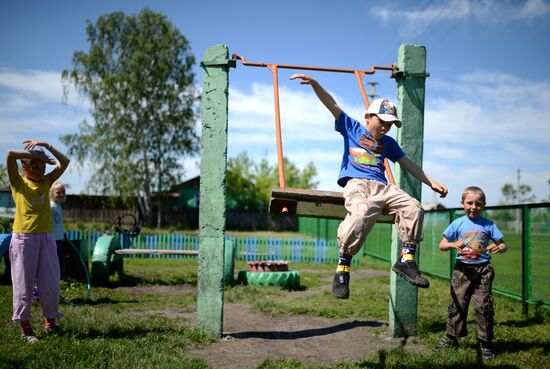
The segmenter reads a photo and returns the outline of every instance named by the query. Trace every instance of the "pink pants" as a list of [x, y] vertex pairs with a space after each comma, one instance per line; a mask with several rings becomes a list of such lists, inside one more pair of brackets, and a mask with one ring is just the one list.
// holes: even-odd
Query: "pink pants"
[[420, 243], [423, 221], [423, 210], [418, 200], [417, 200], [395, 185], [381, 183], [377, 181], [364, 179], [352, 179], [347, 182], [343, 193], [348, 214], [339, 226], [338, 231], [339, 252], [354, 256], [362, 246], [380, 214], [386, 208], [390, 214], [395, 215], [395, 223], [399, 237], [403, 243], [412, 243], [416, 244]]
[[58, 310], [59, 306], [60, 291], [59, 287], [60, 275], [56, 244], [53, 233], [32, 234], [28, 233], [13, 233], [10, 245], [11, 274], [13, 287], [13, 310], [12, 321], [20, 320], [27, 321], [31, 319], [31, 298], [34, 282], [37, 281], [38, 293], [44, 317], [50, 319], [62, 317]]

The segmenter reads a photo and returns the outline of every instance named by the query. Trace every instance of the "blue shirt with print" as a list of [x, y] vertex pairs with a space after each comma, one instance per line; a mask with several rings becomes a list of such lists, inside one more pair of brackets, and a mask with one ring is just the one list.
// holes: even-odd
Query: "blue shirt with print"
[[503, 235], [494, 222], [489, 219], [480, 216], [475, 218], [470, 218], [464, 215], [451, 223], [443, 233], [444, 238], [452, 242], [462, 240], [466, 246], [457, 252], [456, 259], [464, 263], [471, 264], [483, 264], [489, 262], [491, 258], [490, 252], [485, 248], [492, 242], [496, 242], [502, 239]]
[[362, 178], [374, 180], [387, 184], [384, 161], [385, 157], [394, 162], [402, 158], [405, 154], [397, 143], [392, 137], [385, 135], [378, 140], [374, 139], [365, 126], [342, 111], [339, 117], [335, 122], [335, 130], [341, 133], [344, 139], [344, 149], [339, 177], [337, 183], [344, 188], [348, 180], [352, 178]]

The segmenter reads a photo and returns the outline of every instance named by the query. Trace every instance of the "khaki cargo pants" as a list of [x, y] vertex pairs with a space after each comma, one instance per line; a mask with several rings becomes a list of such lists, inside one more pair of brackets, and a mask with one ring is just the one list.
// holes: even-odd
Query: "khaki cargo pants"
[[451, 295], [449, 300], [448, 313], [449, 314], [446, 329], [446, 334], [455, 337], [463, 337], [467, 335], [467, 321], [468, 309], [471, 298], [474, 303], [475, 321], [478, 339], [489, 342], [493, 339], [494, 312], [493, 307], [492, 283], [495, 276], [494, 270], [491, 264], [487, 263], [480, 265], [468, 265], [458, 261], [452, 274], [451, 285]]
[[411, 243], [418, 244], [421, 239], [424, 212], [418, 200], [417, 200], [395, 185], [382, 183], [378, 181], [363, 179], [350, 179], [345, 186], [343, 194], [345, 199], [345, 204], [348, 214], [338, 227], [338, 236], [339, 252], [354, 256], [362, 246], [380, 214], [385, 209], [389, 210], [389, 214], [395, 215], [395, 223], [399, 237], [403, 243]]

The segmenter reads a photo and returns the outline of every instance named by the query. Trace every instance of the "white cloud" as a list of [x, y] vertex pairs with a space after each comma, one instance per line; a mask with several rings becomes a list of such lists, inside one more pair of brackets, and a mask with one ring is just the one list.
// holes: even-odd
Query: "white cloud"
[[511, 75], [499, 75], [481, 72], [459, 76], [456, 80], [434, 81], [430, 95], [446, 97], [427, 99], [425, 136], [430, 141], [472, 145], [477, 137], [478, 145], [493, 145], [498, 148], [507, 143], [515, 143], [528, 147], [538, 144], [550, 144], [550, 83], [523, 80]]
[[482, 1], [472, 0], [448, 0], [436, 2], [428, 2], [428, 6], [420, 10], [399, 9], [396, 4], [392, 3], [390, 8], [377, 7], [371, 10], [372, 14], [380, 19], [383, 24], [388, 24], [393, 20], [400, 20], [400, 34], [412, 37], [430, 33], [440, 23], [456, 22], [468, 17], [482, 23], [529, 22], [537, 18], [545, 18], [550, 12], [550, 4], [542, 0], [528, 0], [522, 4], [509, 0], [486, 0]]
[[61, 101], [62, 92], [61, 77], [61, 73], [44, 71], [32, 70], [16, 72], [3, 70], [5, 71], [0, 71], [0, 86], [12, 90], [22, 93], [29, 94], [35, 97], [51, 101]]

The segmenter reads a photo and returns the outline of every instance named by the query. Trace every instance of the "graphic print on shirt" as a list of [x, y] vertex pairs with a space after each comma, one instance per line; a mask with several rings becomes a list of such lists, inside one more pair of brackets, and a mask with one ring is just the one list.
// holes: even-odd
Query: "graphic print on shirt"
[[465, 245], [464, 249], [459, 250], [459, 254], [465, 259], [472, 260], [480, 260], [480, 254], [485, 253], [485, 248], [488, 243], [488, 236], [485, 232], [477, 231], [474, 231], [466, 233], [460, 235], [459, 240], [463, 241]]
[[360, 147], [353, 147], [349, 149], [350, 155], [353, 159], [353, 164], [359, 166], [363, 166], [376, 165], [378, 159], [383, 151], [383, 145], [377, 142], [372, 136], [367, 135], [360, 137], [359, 143]]
[[30, 204], [31, 204], [33, 208], [42, 208], [45, 203], [46, 199], [43, 193], [32, 193], [32, 196], [30, 200]]

